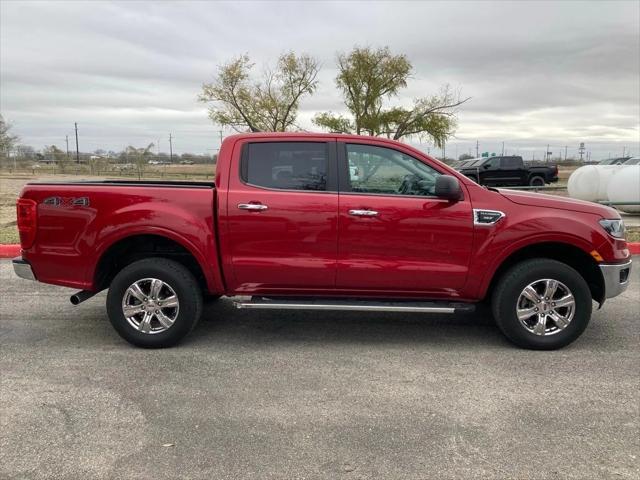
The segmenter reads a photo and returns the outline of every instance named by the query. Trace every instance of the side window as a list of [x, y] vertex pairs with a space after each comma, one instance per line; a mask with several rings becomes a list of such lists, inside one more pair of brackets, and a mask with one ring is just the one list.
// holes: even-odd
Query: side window
[[500, 158], [496, 157], [493, 157], [488, 160], [483, 164], [483, 168], [488, 169], [497, 169], [499, 166]]
[[501, 161], [501, 167], [504, 169], [517, 169], [522, 167], [522, 161], [520, 158], [516, 157], [504, 157]]
[[269, 188], [297, 190], [326, 190], [328, 159], [327, 144], [318, 142], [266, 142], [262, 143], [249, 143], [243, 155], [241, 168], [242, 178], [246, 183]]
[[397, 195], [414, 195], [431, 196], [435, 194], [435, 182], [440, 173], [417, 159], [390, 148], [356, 144], [347, 144], [346, 149], [350, 183], [352, 192]]

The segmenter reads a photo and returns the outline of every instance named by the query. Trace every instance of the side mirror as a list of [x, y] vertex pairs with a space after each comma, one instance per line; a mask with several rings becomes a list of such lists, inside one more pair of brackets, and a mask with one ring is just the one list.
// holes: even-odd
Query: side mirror
[[453, 201], [459, 201], [462, 197], [462, 190], [459, 182], [457, 178], [449, 175], [441, 175], [436, 178], [435, 187], [435, 195], [440, 198], [444, 198]]
[[490, 168], [491, 165], [487, 163], [486, 162], [483, 166], [484, 169], [486, 169]]

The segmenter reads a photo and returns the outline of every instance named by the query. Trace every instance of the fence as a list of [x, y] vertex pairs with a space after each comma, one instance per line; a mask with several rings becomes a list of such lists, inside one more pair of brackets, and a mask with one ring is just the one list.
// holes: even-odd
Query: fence
[[[537, 192], [541, 190], [544, 191], [552, 191], [565, 190], [568, 188], [565, 186], [515, 186], [511, 187], [501, 187], [501, 188], [513, 190], [531, 190]], [[609, 201], [599, 201], [595, 202], [597, 203], [610, 206], [628, 206], [626, 205], [636, 206], [640, 205], [640, 202], [634, 201], [613, 202]]]

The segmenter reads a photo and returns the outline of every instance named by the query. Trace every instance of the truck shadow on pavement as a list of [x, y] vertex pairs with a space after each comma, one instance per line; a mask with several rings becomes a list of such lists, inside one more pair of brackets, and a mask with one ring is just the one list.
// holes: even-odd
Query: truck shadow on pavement
[[217, 302], [206, 305], [200, 322], [192, 334], [183, 341], [182, 345], [215, 342], [224, 338], [224, 342], [259, 343], [275, 341], [310, 343], [329, 343], [348, 344], [352, 343], [435, 344], [464, 344], [505, 346], [509, 345], [496, 326], [488, 308], [481, 307], [475, 313], [451, 315], [411, 313], [334, 312], [279, 310], [237, 310], [230, 299], [222, 299]]

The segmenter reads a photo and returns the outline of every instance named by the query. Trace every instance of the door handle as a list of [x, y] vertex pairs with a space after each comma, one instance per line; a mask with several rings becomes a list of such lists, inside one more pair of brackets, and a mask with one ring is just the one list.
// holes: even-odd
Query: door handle
[[349, 215], [356, 216], [371, 217], [378, 216], [378, 212], [373, 210], [361, 209], [360, 210], [356, 209], [354, 210], [349, 210]]
[[268, 209], [267, 205], [260, 204], [250, 203], [248, 204], [239, 204], [237, 205], [238, 209], [252, 211], [263, 211]]

